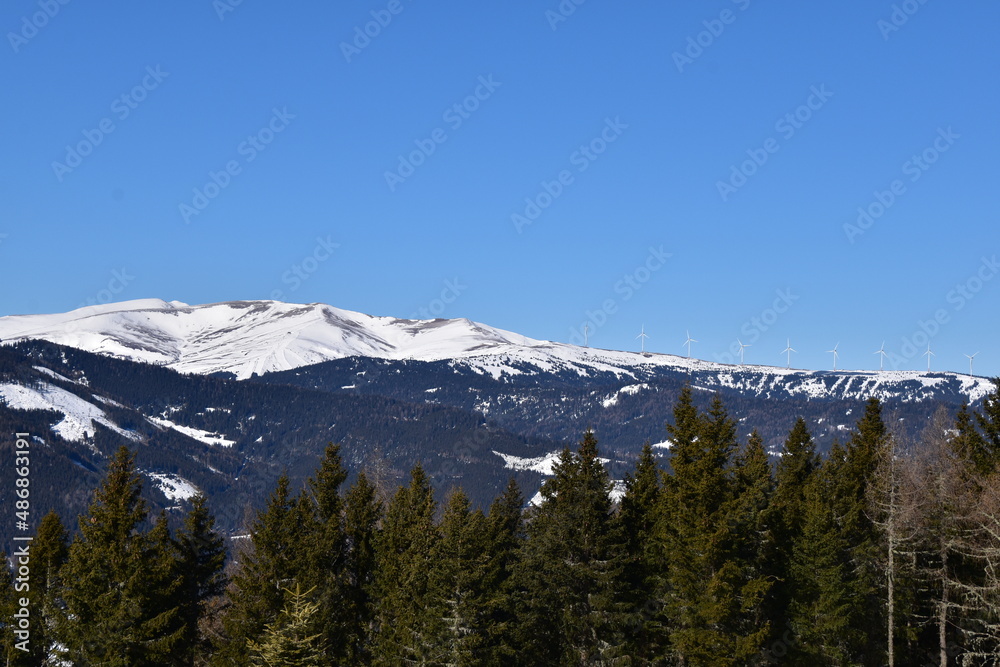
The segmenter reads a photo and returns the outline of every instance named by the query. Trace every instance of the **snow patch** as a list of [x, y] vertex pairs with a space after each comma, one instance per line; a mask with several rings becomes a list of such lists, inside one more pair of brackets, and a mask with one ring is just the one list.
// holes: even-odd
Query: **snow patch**
[[541, 457], [529, 458], [524, 458], [506, 454], [493, 450], [493, 453], [500, 457], [504, 460], [505, 468], [509, 469], [526, 471], [530, 470], [544, 475], [551, 476], [554, 474], [553, 467], [561, 455], [561, 451], [552, 452]]
[[191, 483], [177, 475], [164, 473], [159, 473], [147, 472], [145, 473], [164, 494], [170, 500], [188, 500], [199, 493], [198, 489]]
[[644, 383], [639, 384], [628, 385], [621, 388], [607, 398], [602, 401], [602, 405], [607, 408], [617, 404], [619, 397], [623, 394], [633, 395], [643, 390], [649, 389], [649, 385]]
[[147, 417], [148, 421], [162, 428], [169, 428], [179, 432], [189, 437], [209, 445], [217, 445], [225, 447], [232, 447], [236, 442], [228, 439], [223, 435], [209, 432], [196, 428], [179, 425], [165, 418], [151, 417]]
[[8, 383], [0, 386], [0, 396], [10, 408], [24, 410], [46, 410], [58, 412], [65, 416], [51, 429], [66, 441], [80, 442], [95, 435], [96, 431], [94, 424], [98, 423], [133, 441], [140, 440], [138, 434], [125, 430], [113, 423], [99, 407], [61, 388], [44, 382], [37, 388]]

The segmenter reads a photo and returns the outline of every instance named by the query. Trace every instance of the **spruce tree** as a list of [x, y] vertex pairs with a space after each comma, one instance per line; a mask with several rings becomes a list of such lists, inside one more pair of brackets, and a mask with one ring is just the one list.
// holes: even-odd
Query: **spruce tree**
[[860, 641], [855, 629], [849, 625], [855, 602], [849, 591], [852, 566], [848, 547], [840, 521], [844, 503], [840, 486], [844, 472], [846, 453], [843, 447], [835, 443], [828, 457], [809, 478], [804, 491], [801, 535], [794, 541], [788, 576], [791, 583], [788, 622], [793, 633], [792, 641], [780, 647], [794, 657], [790, 664], [826, 666], [835, 667], [852, 663], [852, 647]]
[[521, 636], [527, 643], [525, 657], [534, 664], [602, 664], [624, 654], [625, 609], [621, 581], [621, 541], [611, 516], [610, 481], [598, 454], [596, 437], [587, 430], [575, 456], [566, 449], [554, 467], [554, 476], [542, 486], [543, 503], [533, 512], [528, 525], [528, 540], [520, 572], [525, 582], [522, 591], [526, 623]]
[[372, 656], [371, 652], [374, 639], [376, 611], [375, 586], [376, 559], [375, 546], [378, 540], [377, 532], [383, 509], [375, 489], [363, 470], [348, 492], [344, 502], [344, 529], [347, 546], [344, 570], [344, 608], [343, 615], [347, 622], [344, 632], [345, 662], [352, 665], [370, 665]]
[[428, 610], [441, 621], [429, 624], [434, 644], [440, 648], [438, 662], [458, 667], [481, 664], [486, 641], [487, 592], [484, 588], [484, 575], [489, 557], [489, 545], [485, 518], [480, 511], [471, 511], [468, 498], [460, 488], [450, 494], [440, 526], [440, 538], [434, 546], [432, 566], [429, 576]]
[[629, 613], [627, 621], [629, 653], [641, 661], [651, 661], [662, 654], [667, 643], [664, 626], [660, 617], [660, 602], [657, 593], [659, 576], [664, 563], [661, 545], [656, 538], [656, 528], [660, 518], [663, 491], [660, 472], [651, 447], [647, 441], [643, 448], [634, 473], [626, 476], [625, 483], [626, 489], [621, 501], [617, 519], [621, 527], [624, 549], [623, 582]]
[[525, 539], [523, 514], [524, 498], [516, 481], [511, 478], [503, 493], [494, 500], [490, 507], [486, 522], [487, 539], [486, 558], [482, 571], [483, 589], [487, 596], [484, 614], [486, 633], [482, 654], [484, 663], [491, 665], [509, 664], [517, 659], [518, 649], [515, 573], [518, 567]]
[[181, 617], [184, 625], [183, 648], [179, 650], [176, 658], [177, 664], [193, 665], [196, 657], [210, 653], [209, 641], [199, 633], [199, 624], [208, 601], [224, 594], [227, 582], [222, 570], [226, 560], [226, 550], [222, 537], [214, 530], [214, 518], [208, 509], [206, 496], [199, 494], [192, 499], [192, 506], [176, 536], [180, 582], [178, 594]]
[[885, 630], [887, 622], [885, 563], [887, 559], [882, 531], [878, 524], [882, 514], [881, 509], [872, 501], [877, 473], [880, 465], [888, 456], [886, 451], [890, 444], [890, 435], [881, 415], [881, 402], [876, 398], [870, 398], [848, 444], [841, 487], [845, 504], [842, 525], [852, 567], [849, 583], [849, 588], [853, 602], [851, 609], [851, 636], [858, 639], [852, 650], [852, 658], [862, 664], [880, 667], [885, 662], [887, 641]]
[[70, 547], [68, 559], [61, 572], [63, 588], [62, 593], [65, 608], [56, 625], [55, 639], [64, 647], [65, 658], [74, 663], [129, 667], [165, 664], [183, 640], [178, 608], [172, 605], [171, 575], [175, 566], [169, 548], [169, 533], [162, 521], [149, 534], [141, 530], [147, 519], [146, 505], [141, 496], [141, 482], [135, 470], [134, 455], [123, 446], [110, 463], [103, 483], [96, 493], [88, 515], [80, 517], [80, 532]]
[[736, 542], [733, 556], [740, 571], [737, 590], [738, 610], [731, 626], [735, 635], [735, 656], [741, 663], [761, 656], [764, 645], [775, 639], [776, 610], [774, 606], [773, 587], [779, 575], [775, 538], [776, 517], [771, 507], [774, 485], [770, 463], [761, 436], [755, 430], [750, 436], [746, 446], [736, 458], [734, 476], [734, 496], [732, 512]]
[[675, 422], [668, 430], [672, 439], [671, 473], [666, 485], [662, 535], [667, 563], [666, 610], [669, 616], [671, 648], [681, 661], [705, 665], [728, 664], [741, 649], [741, 630], [737, 621], [740, 605], [741, 566], [736, 555], [735, 514], [736, 490], [731, 459], [736, 451], [735, 424], [716, 395], [706, 416], [702, 418], [693, 407], [690, 388], [686, 386], [674, 411]]
[[32, 664], [43, 664], [51, 653], [53, 640], [52, 635], [57, 618], [57, 611], [60, 603], [61, 585], [60, 570], [68, 556], [68, 534], [57, 514], [50, 512], [41, 519], [35, 538], [31, 543], [31, 607], [32, 621], [31, 658]]
[[324, 644], [331, 660], [343, 660], [348, 652], [345, 641], [350, 620], [345, 614], [345, 573], [347, 544], [344, 529], [343, 506], [340, 488], [347, 476], [340, 455], [340, 446], [331, 443], [326, 448], [319, 467], [314, 476], [307, 482], [313, 507], [307, 520], [312, 525], [301, 548], [308, 553], [302, 561], [309, 572], [303, 577], [315, 588], [313, 596], [319, 605], [319, 616]]
[[[805, 587], [805, 582], [796, 581], [792, 561], [794, 549], [803, 539], [806, 510], [806, 493], [813, 476], [821, 464], [813, 439], [804, 420], [799, 417], [785, 441], [776, 469], [776, 484], [772, 501], [771, 515], [774, 519], [775, 543], [775, 567], [776, 581], [772, 593], [775, 636], [784, 636], [791, 622], [788, 612], [794, 592]], [[812, 576], [807, 570], [806, 575]]]
[[248, 642], [251, 658], [251, 664], [266, 667], [319, 667], [329, 664], [320, 629], [320, 605], [308, 598], [314, 593], [314, 589], [303, 592], [298, 582], [293, 590], [284, 590], [285, 603], [281, 613], [274, 621], [267, 624], [259, 642], [254, 640]]
[[432, 568], [433, 549], [439, 535], [434, 520], [436, 506], [430, 481], [419, 463], [411, 472], [411, 481], [407, 487], [400, 487], [388, 505], [376, 548], [377, 561], [376, 584], [378, 600], [378, 632], [373, 649], [373, 664], [392, 665], [410, 662], [427, 663], [439, 658], [441, 648], [433, 642], [434, 627], [442, 620], [430, 606], [428, 574]]
[[218, 651], [217, 661], [226, 665], [248, 665], [248, 640], [259, 640], [268, 624], [273, 622], [284, 607], [286, 590], [293, 586], [302, 571], [301, 562], [304, 533], [309, 524], [304, 519], [303, 501], [301, 496], [293, 498], [290, 494], [288, 476], [282, 474], [263, 512], [259, 514], [251, 529], [249, 550], [236, 556], [240, 562], [229, 589], [230, 604], [222, 621], [227, 637]]

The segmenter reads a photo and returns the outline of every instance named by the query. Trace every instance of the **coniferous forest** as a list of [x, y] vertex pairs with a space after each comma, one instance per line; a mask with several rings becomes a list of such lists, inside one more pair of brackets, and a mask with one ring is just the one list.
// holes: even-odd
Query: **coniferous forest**
[[131, 667], [150, 665], [688, 665], [995, 665], [1000, 657], [1000, 379], [978, 412], [963, 409], [955, 420], [933, 414], [919, 439], [899, 435], [877, 399], [870, 399], [852, 432], [822, 460], [802, 419], [789, 432], [780, 456], [770, 458], [756, 432], [743, 440], [719, 397], [705, 411], [695, 406], [690, 387], [683, 391], [668, 422], [669, 455], [661, 458], [647, 444], [617, 500], [593, 432], [584, 432], [577, 448], [564, 450], [537, 503], [530, 507], [514, 482], [483, 512], [457, 487], [439, 507], [428, 475], [417, 465], [406, 484], [394, 490], [363, 470], [349, 488], [338, 445], [331, 445], [302, 489], [281, 478], [246, 536], [236, 536], [228, 553], [204, 498], [198, 496], [181, 524], [148, 512], [132, 452], [120, 449], [74, 531], [50, 513], [40, 524], [30, 548], [30, 641], [18, 644], [16, 612], [21, 607], [16, 570], [3, 569], [3, 650], [6, 665], [74, 664]]

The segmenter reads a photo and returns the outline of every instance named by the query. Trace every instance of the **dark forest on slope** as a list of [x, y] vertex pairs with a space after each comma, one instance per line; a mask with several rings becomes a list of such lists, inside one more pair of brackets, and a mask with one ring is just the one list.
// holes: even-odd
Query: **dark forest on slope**
[[[906, 438], [886, 423], [880, 401], [871, 398], [845, 441], [821, 458], [804, 420], [790, 428], [775, 466], [756, 433], [744, 440], [721, 398], [699, 409], [689, 388], [680, 393], [667, 428], [674, 445], [667, 466], [660, 465], [649, 446], [642, 450], [619, 504], [611, 500], [612, 485], [592, 431], [563, 451], [538, 506], [527, 508], [514, 480], [481, 512], [457, 486], [438, 504], [429, 476], [418, 463], [402, 486], [383, 488], [361, 470], [350, 484], [339, 446], [330, 445], [303, 486], [282, 475], [224, 573], [223, 545], [204, 500], [199, 497], [178, 528], [148, 512], [132, 452], [119, 449], [72, 542], [54, 514], [44, 519], [34, 546], [33, 658], [16, 649], [10, 631], [3, 635], [10, 664], [36, 664], [53, 647], [75, 664], [490, 665], [862, 665], [995, 665], [1000, 639], [1000, 382], [979, 411], [938, 412], [918, 439]], [[5, 618], [18, 606], [8, 581]]]

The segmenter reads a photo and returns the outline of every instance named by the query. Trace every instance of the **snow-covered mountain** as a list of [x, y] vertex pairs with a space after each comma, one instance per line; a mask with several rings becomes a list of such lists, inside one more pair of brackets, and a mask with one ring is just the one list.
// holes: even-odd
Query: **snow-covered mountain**
[[[989, 380], [959, 374], [906, 371], [839, 372], [807, 371], [763, 366], [727, 365], [670, 355], [603, 350], [538, 340], [464, 319], [414, 320], [372, 316], [323, 304], [291, 304], [273, 301], [239, 301], [193, 306], [153, 298], [81, 308], [64, 314], [0, 317], [0, 340], [41, 339], [87, 351], [166, 366], [180, 372], [200, 374], [230, 373], [238, 379], [353, 357], [389, 360], [447, 361], [499, 379], [537, 373], [592, 377], [606, 375], [639, 384], [651, 377], [679, 371], [696, 375], [700, 383], [710, 388], [735, 390], [760, 396], [785, 393], [810, 398], [865, 398], [869, 396], [916, 401], [934, 397], [942, 387], [974, 403], [993, 388]], [[613, 403], [617, 398], [613, 395], [603, 399]]]
[[15, 315], [0, 318], [0, 340], [40, 339], [96, 353], [165, 366], [186, 374], [231, 373], [238, 379], [352, 357], [392, 360], [450, 361], [497, 379], [541, 372], [582, 376], [608, 375], [639, 382], [663, 372], [695, 373], [705, 385], [767, 396], [776, 391], [810, 397], [895, 397], [910, 401], [933, 397], [942, 384], [974, 403], [993, 388], [989, 380], [960, 374], [911, 371], [805, 371], [775, 367], [721, 364], [671, 355], [602, 350], [533, 339], [465, 319], [414, 320], [373, 316], [320, 304], [292, 304], [275, 301], [232, 301], [196, 306], [156, 299], [139, 299], [49, 315]]
[[410, 320], [387, 317], [375, 317], [322, 304], [293, 304], [271, 301], [238, 301], [195, 306], [151, 298], [97, 306], [90, 306], [62, 314], [0, 317], [1, 340], [41, 339], [97, 353], [167, 366], [182, 372], [205, 374], [228, 372], [242, 380], [256, 374], [290, 369], [334, 359], [356, 356], [395, 360], [408, 359], [431, 361], [519, 353], [527, 359], [543, 360], [575, 357], [573, 346], [546, 343], [463, 319]]

